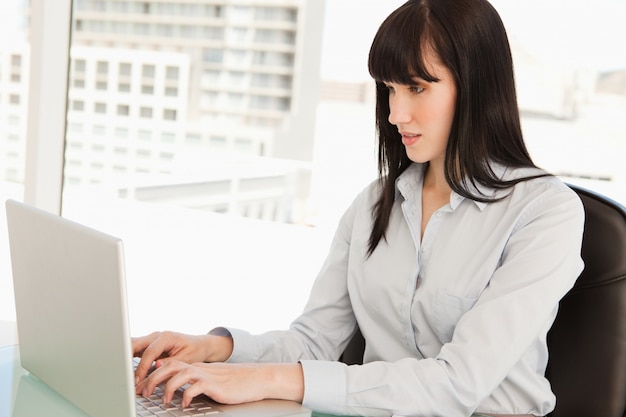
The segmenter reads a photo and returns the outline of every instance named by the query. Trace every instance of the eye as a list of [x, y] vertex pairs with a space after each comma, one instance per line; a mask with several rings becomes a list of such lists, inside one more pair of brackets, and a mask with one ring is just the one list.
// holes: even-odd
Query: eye
[[414, 85], [416, 86], [409, 86], [408, 88], [411, 93], [415, 94], [419, 94], [425, 91], [425, 88], [420, 86]]
[[387, 89], [390, 94], [394, 93], [395, 91], [394, 87], [388, 84], [384, 84], [384, 85]]

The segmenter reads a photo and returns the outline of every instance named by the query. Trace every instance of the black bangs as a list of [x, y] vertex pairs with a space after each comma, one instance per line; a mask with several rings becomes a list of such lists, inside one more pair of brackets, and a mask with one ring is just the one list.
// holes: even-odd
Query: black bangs
[[424, 51], [428, 48], [434, 49], [429, 33], [428, 14], [427, 8], [421, 5], [419, 1], [409, 1], [395, 11], [382, 23], [374, 39], [370, 50], [368, 66], [370, 74], [377, 82], [393, 82], [408, 85], [414, 84], [414, 78], [418, 77], [428, 82], [434, 82], [439, 80], [427, 71], [424, 60]]

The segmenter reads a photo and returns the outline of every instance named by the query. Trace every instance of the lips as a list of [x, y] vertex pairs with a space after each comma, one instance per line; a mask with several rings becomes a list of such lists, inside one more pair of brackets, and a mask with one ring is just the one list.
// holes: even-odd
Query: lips
[[410, 146], [414, 144], [421, 138], [421, 134], [416, 134], [402, 133], [402, 142], [404, 146]]

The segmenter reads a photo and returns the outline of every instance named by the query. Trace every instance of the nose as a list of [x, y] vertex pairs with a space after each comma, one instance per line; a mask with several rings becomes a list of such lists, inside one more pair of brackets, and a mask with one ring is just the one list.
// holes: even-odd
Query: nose
[[388, 119], [389, 123], [398, 126], [398, 125], [410, 123], [411, 119], [411, 113], [409, 103], [406, 97], [401, 94], [396, 93], [394, 94], [390, 94], [389, 99], [389, 107], [390, 111]]

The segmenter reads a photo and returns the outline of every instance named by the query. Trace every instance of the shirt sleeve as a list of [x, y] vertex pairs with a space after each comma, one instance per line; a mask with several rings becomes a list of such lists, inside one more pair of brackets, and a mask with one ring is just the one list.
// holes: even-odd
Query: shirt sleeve
[[[583, 267], [580, 254], [584, 217], [582, 205], [576, 195], [564, 187], [555, 192], [547, 192], [529, 204], [520, 217], [502, 255], [501, 262], [487, 286], [473, 307], [461, 317], [457, 324], [450, 342], [445, 344], [437, 356], [425, 359], [407, 358], [394, 362], [374, 362], [362, 365], [347, 366], [340, 363], [327, 363], [312, 361], [302, 361], [305, 379], [305, 391], [304, 404], [313, 409], [334, 414], [399, 415], [444, 415], [448, 417], [461, 417], [470, 415], [491, 392], [506, 378], [515, 378], [510, 373], [532, 344], [544, 339], [555, 317], [559, 301], [573, 285]], [[511, 413], [546, 415], [548, 405], [539, 405], [538, 409], [510, 410]], [[536, 384], [546, 383], [541, 376], [537, 378]], [[544, 370], [536, 369], [537, 376]]]

